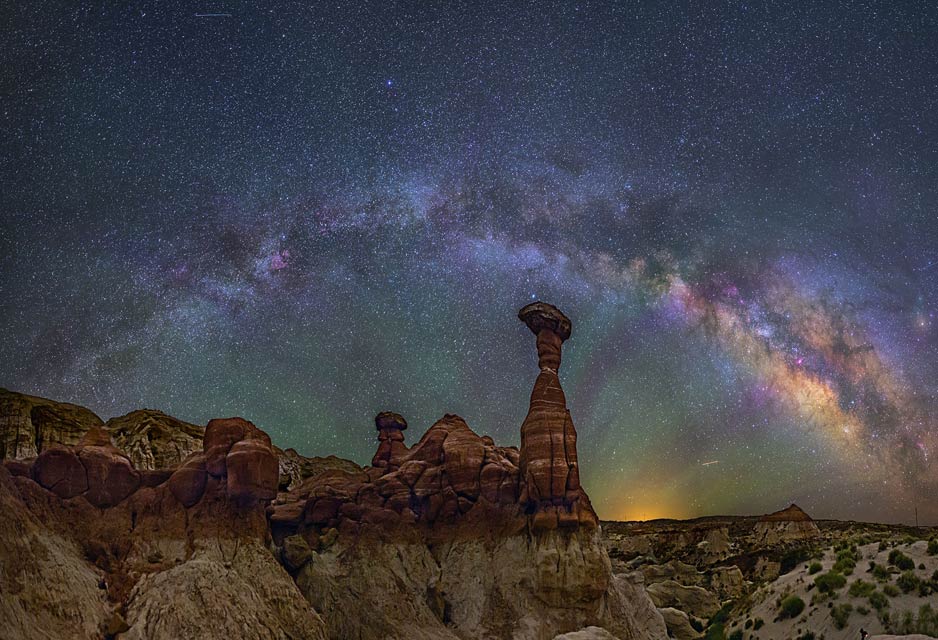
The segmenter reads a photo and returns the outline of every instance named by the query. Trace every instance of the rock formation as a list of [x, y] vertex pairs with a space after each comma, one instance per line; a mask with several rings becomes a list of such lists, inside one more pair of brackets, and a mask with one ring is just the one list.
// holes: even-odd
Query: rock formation
[[83, 407], [0, 389], [0, 459], [30, 460], [52, 446], [76, 446], [90, 429], [102, 426], [109, 434], [112, 442], [133, 464], [137, 470], [163, 469], [179, 464], [190, 454], [201, 449], [204, 428], [177, 419], [158, 411], [146, 409], [134, 411], [123, 416], [112, 418], [105, 423], [91, 411]]
[[572, 326], [568, 318], [552, 305], [536, 302], [523, 307], [518, 316], [535, 335], [540, 372], [531, 395], [529, 411], [522, 425], [520, 466], [523, 482], [521, 501], [527, 513], [532, 514], [532, 525], [535, 530], [547, 530], [559, 527], [596, 527], [599, 521], [580, 486], [576, 446], [576, 433], [560, 383], [558, 373], [561, 363], [561, 345], [571, 334]]
[[269, 536], [264, 507], [277, 490], [277, 460], [266, 434], [238, 418], [211, 421], [206, 429], [203, 447], [175, 469], [137, 470], [100, 425], [88, 429], [76, 447], [50, 446], [32, 462], [6, 461], [0, 468], [0, 616], [4, 621], [2, 637], [31, 638], [165, 638], [188, 637], [223, 638], [323, 638], [324, 626], [267, 547]]
[[402, 416], [396, 413], [386, 411], [378, 414], [374, 420], [378, 431], [379, 447], [372, 461], [372, 466], [378, 468], [385, 468], [389, 471], [397, 469], [408, 450], [404, 443], [403, 431], [407, 429], [407, 422]]
[[796, 505], [793, 504], [784, 509], [761, 517], [754, 526], [753, 533], [756, 544], [767, 545], [777, 544], [782, 542], [810, 540], [820, 537], [820, 530], [808, 514]]
[[[508, 638], [546, 640], [559, 634], [639, 640], [665, 638], [665, 621], [645, 592], [643, 574], [613, 575], [596, 516], [579, 481], [575, 430], [559, 383], [560, 344], [571, 335], [570, 321], [552, 306], [535, 302], [518, 315], [536, 335], [540, 370], [521, 432], [521, 448], [497, 446], [490, 437], [477, 435], [460, 416], [445, 414], [409, 449], [404, 443], [405, 418], [386, 411], [375, 418], [379, 447], [369, 468], [336, 459], [307, 459], [289, 450], [278, 455], [267, 434], [241, 418], [215, 419], [202, 430], [153, 411], [134, 412], [104, 425], [90, 412], [28, 397], [9, 403], [6, 440], [17, 457], [34, 447], [36, 459], [6, 460], [0, 471], [0, 588], [0, 610], [14, 637], [76, 637], [167, 638], [171, 637], [244, 638]], [[72, 419], [72, 429], [57, 428], [73, 447], [22, 437], [33, 425], [37, 405]], [[60, 595], [57, 587], [35, 577], [44, 573], [78, 584], [75, 594]], [[23, 557], [21, 530], [37, 539], [28, 543], [42, 553]]]
[[203, 427], [179, 420], [160, 411], [144, 409], [132, 412], [120, 417], [109, 419], [105, 425], [115, 445], [125, 453], [138, 470], [164, 469], [179, 464], [191, 454], [201, 450], [204, 433]]
[[26, 459], [35, 457], [46, 448], [54, 444], [67, 445], [76, 445], [87, 431], [93, 426], [103, 426], [103, 421], [90, 410], [76, 405], [54, 401], [0, 389], [0, 459]]

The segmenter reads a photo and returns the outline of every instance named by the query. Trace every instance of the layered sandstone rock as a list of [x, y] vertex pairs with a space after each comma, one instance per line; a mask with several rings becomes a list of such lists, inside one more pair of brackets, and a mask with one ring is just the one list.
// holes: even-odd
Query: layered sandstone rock
[[558, 373], [561, 362], [561, 344], [571, 336], [572, 326], [568, 318], [552, 305], [536, 301], [519, 311], [519, 317], [535, 335], [540, 370], [531, 395], [529, 411], [522, 425], [520, 468], [523, 480], [522, 502], [527, 513], [532, 514], [532, 526], [537, 530], [579, 526], [598, 527], [598, 520], [580, 485], [576, 446], [576, 433], [560, 383]]
[[404, 441], [403, 431], [407, 429], [407, 422], [402, 416], [396, 413], [386, 411], [378, 414], [375, 419], [379, 442], [379, 447], [372, 461], [372, 466], [378, 468], [385, 468], [389, 470], [397, 469], [408, 451]]
[[33, 458], [52, 445], [76, 445], [90, 428], [103, 425], [102, 420], [90, 410], [73, 404], [54, 401], [0, 389], [0, 459], [24, 459]]
[[[594, 512], [579, 482], [575, 432], [559, 383], [560, 343], [570, 336], [570, 321], [552, 306], [540, 304], [522, 310], [521, 317], [536, 334], [541, 367], [522, 432], [522, 448], [496, 446], [492, 439], [475, 433], [460, 416], [445, 414], [409, 449], [404, 443], [405, 419], [387, 412], [376, 417], [379, 446], [370, 468], [335, 460], [317, 467], [297, 454], [275, 450], [266, 433], [240, 418], [211, 420], [202, 434], [152, 412], [135, 412], [108, 425], [89, 424], [74, 447], [47, 446], [35, 460], [5, 462], [0, 503], [35, 521], [37, 534], [73, 550], [61, 558], [63, 577], [87, 584], [97, 577], [100, 593], [83, 592], [60, 607], [19, 586], [44, 566], [16, 563], [6, 550], [23, 551], [15, 544], [1, 544], [28, 525], [0, 528], [0, 557], [5, 568], [0, 605], [13, 621], [14, 637], [48, 637], [71, 624], [75, 637], [339, 638], [503, 638], [546, 640], [563, 633], [604, 634], [624, 640], [657, 640], [666, 637], [665, 622], [645, 592], [642, 574], [613, 575]], [[143, 440], [167, 443], [155, 449]], [[126, 449], [116, 448], [112, 433]], [[86, 606], [87, 617], [74, 612]]]
[[353, 473], [363, 470], [355, 462], [332, 455], [321, 457], [307, 457], [301, 455], [291, 448], [284, 450], [275, 447], [274, 449], [279, 461], [280, 491], [287, 491], [297, 488], [302, 482], [323, 472], [333, 470], [340, 470]]
[[112, 444], [108, 432], [99, 426], [89, 429], [76, 447], [49, 447], [32, 463], [15, 463], [16, 476], [0, 468], [0, 611], [4, 620], [3, 637], [32, 638], [66, 637], [179, 638], [323, 638], [324, 625], [267, 547], [269, 536], [264, 508], [278, 486], [277, 458], [266, 434], [241, 418], [211, 421], [201, 452], [190, 455], [175, 471], [141, 472]]
[[202, 450], [203, 427], [179, 420], [160, 411], [145, 409], [131, 412], [123, 416], [109, 419], [106, 425], [115, 446], [124, 452], [138, 470], [164, 469], [178, 465], [191, 454]]
[[682, 585], [672, 580], [666, 580], [648, 586], [646, 590], [648, 594], [657, 607], [661, 608], [672, 607], [700, 618], [711, 618], [720, 608], [720, 600], [715, 594], [701, 587]]
[[676, 640], [696, 640], [704, 636], [702, 633], [697, 631], [691, 626], [688, 614], [678, 609], [671, 607], [664, 607], [659, 609], [667, 627], [668, 635]]
[[793, 504], [784, 509], [761, 517], [754, 526], [753, 535], [756, 545], [771, 545], [786, 542], [812, 540], [820, 537], [820, 530], [808, 514], [796, 505]]

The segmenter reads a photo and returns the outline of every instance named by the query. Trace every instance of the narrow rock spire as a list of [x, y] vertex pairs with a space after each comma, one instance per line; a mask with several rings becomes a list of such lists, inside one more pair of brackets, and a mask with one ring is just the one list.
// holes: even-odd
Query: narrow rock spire
[[577, 434], [568, 410], [558, 374], [561, 362], [561, 345], [571, 335], [572, 327], [570, 320], [554, 306], [541, 302], [535, 302], [521, 309], [518, 316], [535, 334], [540, 371], [532, 391], [529, 410], [521, 429], [520, 469], [524, 485], [522, 499], [526, 512], [532, 516], [532, 528], [536, 530], [551, 529], [559, 527], [596, 526], [598, 520], [580, 486], [576, 447]]
[[403, 430], [407, 429], [407, 422], [402, 416], [396, 413], [386, 411], [378, 414], [375, 418], [375, 422], [378, 433], [379, 447], [372, 461], [372, 466], [384, 468], [388, 471], [396, 469], [400, 464], [401, 458], [409, 451], [404, 443]]

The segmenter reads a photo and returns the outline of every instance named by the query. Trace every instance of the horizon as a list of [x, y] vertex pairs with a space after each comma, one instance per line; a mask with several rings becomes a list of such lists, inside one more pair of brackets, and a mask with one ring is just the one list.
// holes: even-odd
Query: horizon
[[309, 8], [293, 3], [218, 8], [224, 17], [196, 14], [184, 2], [55, 11], [17, 2], [0, 53], [7, 74], [0, 184], [0, 385], [110, 413], [150, 405], [202, 425], [213, 416], [244, 414], [283, 447], [367, 461], [374, 450], [373, 415], [389, 408], [426, 429], [445, 411], [461, 415], [476, 432], [516, 446], [537, 369], [530, 332], [515, 318], [519, 307], [538, 298], [559, 306], [574, 322], [560, 375], [578, 434], [584, 485], [600, 515], [769, 512], [792, 502], [839, 519], [912, 521], [938, 522], [938, 153], [938, 64], [934, 63], [938, 13], [933, 7], [792, 3], [687, 7], [649, 3], [448, 4], [407, 8], [387, 3]]

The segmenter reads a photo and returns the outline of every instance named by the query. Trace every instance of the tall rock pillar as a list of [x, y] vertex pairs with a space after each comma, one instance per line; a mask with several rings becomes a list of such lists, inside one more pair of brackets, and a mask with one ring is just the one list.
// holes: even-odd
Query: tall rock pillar
[[378, 414], [375, 418], [375, 422], [378, 433], [379, 447], [372, 461], [372, 467], [386, 468], [386, 472], [396, 470], [399, 466], [403, 457], [407, 454], [408, 450], [405, 444], [403, 431], [407, 429], [407, 421], [399, 414], [386, 411]]
[[581, 526], [594, 527], [598, 525], [598, 520], [580, 483], [576, 446], [577, 434], [568, 410], [558, 374], [561, 361], [561, 347], [563, 342], [570, 337], [572, 328], [570, 320], [554, 306], [541, 302], [535, 302], [521, 309], [518, 316], [535, 334], [540, 371], [532, 391], [529, 410], [521, 428], [520, 472], [523, 484], [522, 500], [534, 530], [546, 530]]

